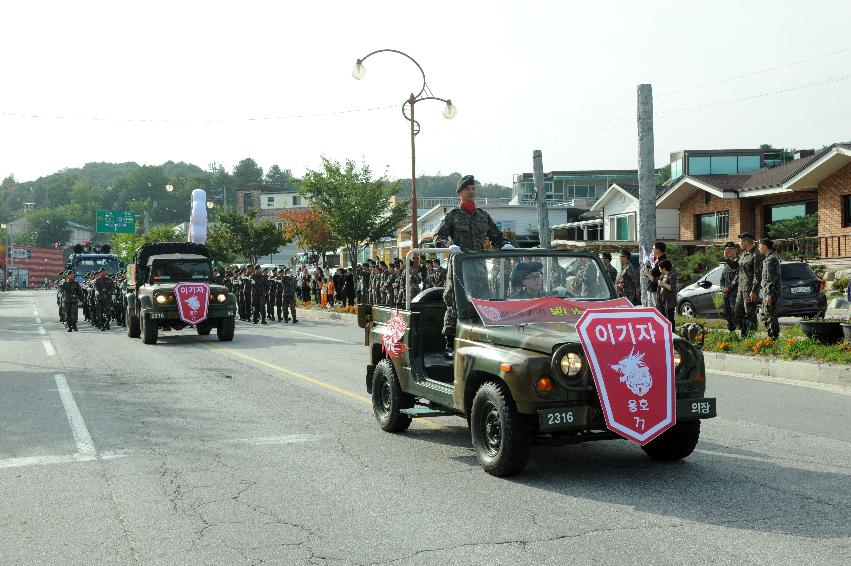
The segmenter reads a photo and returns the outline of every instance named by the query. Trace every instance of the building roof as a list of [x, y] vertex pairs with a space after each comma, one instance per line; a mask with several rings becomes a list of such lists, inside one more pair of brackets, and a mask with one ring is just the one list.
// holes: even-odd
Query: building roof
[[67, 225], [71, 227], [79, 230], [83, 230], [93, 232], [92, 228], [82, 225], [72, 221], [67, 221]]
[[[620, 193], [625, 194], [637, 201], [639, 198], [639, 185], [635, 184], [625, 184], [613, 183], [603, 194], [591, 208], [590, 211], [595, 212], [602, 211], [607, 203], [613, 198], [613, 196]], [[656, 199], [669, 188], [664, 185], [656, 185]]]
[[792, 192], [796, 190], [812, 190], [819, 182], [851, 161], [851, 143], [835, 143], [812, 155], [793, 160], [772, 168], [765, 167], [748, 174], [724, 175], [685, 175], [666, 188], [664, 194], [660, 195], [659, 202], [667, 201], [677, 205], [696, 190], [704, 190], [722, 198], [741, 198], [775, 193]]
[[287, 190], [277, 185], [273, 185], [260, 182], [249, 182], [237, 188], [237, 192], [248, 191], [259, 191], [265, 193], [278, 193], [280, 194], [297, 192], [293, 190]]

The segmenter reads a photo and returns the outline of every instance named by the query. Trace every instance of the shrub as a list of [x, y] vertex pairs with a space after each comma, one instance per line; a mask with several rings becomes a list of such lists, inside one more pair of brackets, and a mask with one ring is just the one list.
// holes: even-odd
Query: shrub
[[849, 278], [836, 278], [832, 283], [832, 289], [841, 292], [845, 292], [846, 289], [849, 283]]

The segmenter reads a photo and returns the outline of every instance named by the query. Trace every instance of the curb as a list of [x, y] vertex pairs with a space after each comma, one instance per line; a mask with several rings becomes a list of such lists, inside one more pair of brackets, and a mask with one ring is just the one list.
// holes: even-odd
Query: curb
[[745, 356], [713, 352], [703, 352], [706, 371], [721, 371], [754, 376], [778, 378], [786, 380], [803, 381], [840, 385], [851, 386], [851, 365], [784, 360], [774, 358]]
[[346, 313], [326, 312], [321, 310], [298, 308], [297, 306], [297, 313], [300, 319], [303, 318], [313, 320], [329, 320], [339, 322], [357, 322], [357, 314]]

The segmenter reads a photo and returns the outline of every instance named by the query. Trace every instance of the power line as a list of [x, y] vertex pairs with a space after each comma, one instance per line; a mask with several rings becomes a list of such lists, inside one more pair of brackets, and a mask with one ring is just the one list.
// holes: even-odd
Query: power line
[[239, 118], [201, 118], [197, 119], [189, 118], [174, 119], [152, 118], [125, 118], [91, 117], [52, 115], [0, 112], [0, 116], [25, 119], [44, 119], [117, 123], [218, 123], [240, 121], [271, 121], [325, 117], [364, 112], [380, 111], [398, 107], [398, 104], [389, 105], [366, 108], [350, 109], [337, 111], [317, 113], [311, 113], [288, 115], [247, 117]]

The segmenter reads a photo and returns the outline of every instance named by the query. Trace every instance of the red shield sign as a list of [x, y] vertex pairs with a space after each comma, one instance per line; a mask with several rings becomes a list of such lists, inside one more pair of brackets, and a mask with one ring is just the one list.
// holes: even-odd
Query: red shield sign
[[577, 330], [594, 378], [608, 429], [643, 446], [675, 424], [676, 389], [673, 354], [673, 335], [670, 322], [654, 308], [615, 308], [587, 310], [577, 323]]
[[179, 312], [180, 319], [187, 324], [194, 325], [203, 321], [207, 318], [210, 292], [209, 287], [206, 283], [180, 283], [175, 288], [175, 294]]

